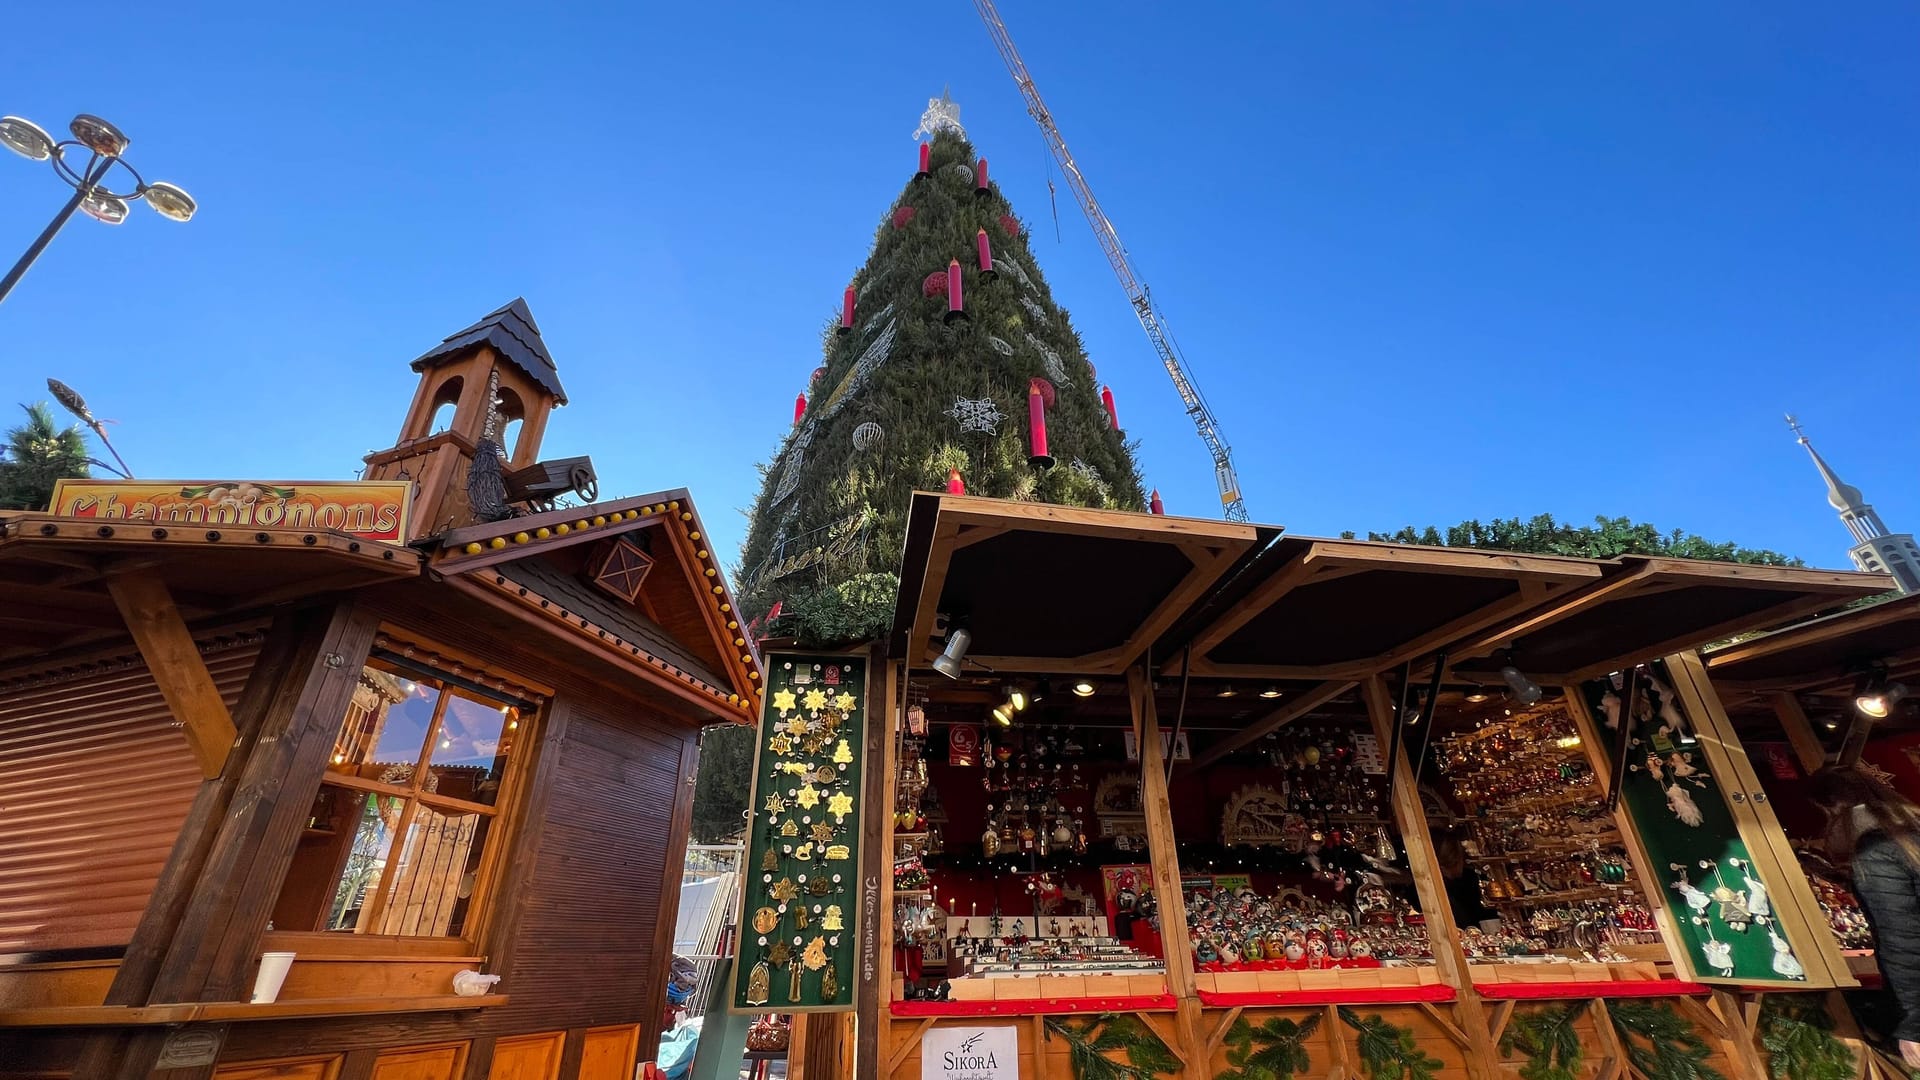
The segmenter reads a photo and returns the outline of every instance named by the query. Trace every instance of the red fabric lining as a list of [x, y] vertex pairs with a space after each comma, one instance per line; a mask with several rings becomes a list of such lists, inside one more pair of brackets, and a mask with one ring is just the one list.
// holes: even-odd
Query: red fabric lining
[[1457, 996], [1455, 989], [1446, 985], [1430, 984], [1410, 987], [1362, 987], [1288, 991], [1219, 992], [1200, 990], [1198, 996], [1203, 1005], [1218, 1007], [1272, 1007], [1311, 1006], [1331, 1004], [1384, 1004], [1453, 1001]]
[[1110, 997], [1040, 998], [997, 1000], [931, 1002], [927, 1001], [894, 1001], [889, 1004], [892, 1015], [908, 1017], [1037, 1015], [1071, 1013], [1093, 1013], [1175, 1009], [1177, 1002], [1172, 994]]
[[1476, 989], [1483, 998], [1514, 1000], [1545, 999], [1612, 998], [1703, 995], [1711, 992], [1711, 986], [1677, 979], [1644, 980], [1476, 984]]

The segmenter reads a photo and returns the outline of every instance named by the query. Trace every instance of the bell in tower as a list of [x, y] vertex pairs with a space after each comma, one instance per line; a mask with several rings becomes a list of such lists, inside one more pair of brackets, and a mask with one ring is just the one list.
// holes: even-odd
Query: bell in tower
[[[590, 500], [598, 493], [590, 462], [584, 458], [539, 463], [537, 456], [548, 419], [555, 408], [567, 402], [556, 368], [524, 299], [516, 299], [456, 333], [411, 363], [422, 377], [395, 446], [366, 457], [366, 479], [408, 479], [413, 481], [413, 539], [465, 525], [510, 516], [521, 506], [549, 508], [559, 496], [571, 492]], [[483, 492], [477, 501], [469, 495], [470, 486]]]

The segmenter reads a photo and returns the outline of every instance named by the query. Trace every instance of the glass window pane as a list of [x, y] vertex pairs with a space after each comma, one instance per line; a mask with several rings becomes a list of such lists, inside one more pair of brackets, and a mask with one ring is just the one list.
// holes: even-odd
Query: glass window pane
[[440, 692], [432, 683], [370, 665], [364, 668], [338, 735], [329, 767], [334, 772], [380, 782], [409, 785], [427, 737]]
[[508, 758], [519, 732], [518, 712], [512, 708], [451, 693], [429, 761], [430, 776], [425, 790], [446, 797], [495, 806]]
[[330, 786], [322, 788], [335, 810], [332, 820], [338, 823], [332, 842], [310, 848], [303, 844], [300, 855], [310, 873], [315, 863], [339, 866], [320, 930], [366, 932], [367, 909], [390, 855], [393, 840], [406, 800], [395, 796], [372, 794]]
[[493, 818], [474, 812], [445, 811], [420, 803], [407, 829], [384, 905], [375, 924], [363, 928], [365, 932], [409, 936], [456, 936], [462, 931], [471, 900], [476, 875]]

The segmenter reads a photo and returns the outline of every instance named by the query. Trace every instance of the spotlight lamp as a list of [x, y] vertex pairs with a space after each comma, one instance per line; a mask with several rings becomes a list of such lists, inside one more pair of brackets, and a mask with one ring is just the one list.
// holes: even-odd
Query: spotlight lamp
[[1541, 687], [1516, 667], [1509, 652], [1506, 657], [1506, 661], [1500, 669], [1500, 674], [1514, 700], [1525, 706], [1533, 706], [1543, 699], [1544, 693]]
[[1237, 696], [1237, 692], [1231, 684], [1223, 684], [1216, 692], [1217, 698], [1232, 698]]
[[1036, 704], [1044, 700], [1052, 694], [1052, 685], [1050, 679], [1044, 677], [1039, 679], [1029, 697], [1030, 701]]
[[1260, 691], [1258, 696], [1263, 699], [1271, 700], [1276, 699], [1282, 696], [1282, 692], [1276, 685], [1268, 685]]
[[1072, 683], [1071, 690], [1075, 697], [1085, 698], [1093, 696], [1096, 691], [1095, 683], [1083, 678]]
[[1028, 696], [1017, 684], [1010, 682], [1005, 685], [1005, 696], [1006, 704], [1016, 713], [1025, 710], [1029, 702]]
[[1009, 703], [1003, 703], [994, 708], [991, 712], [992, 717], [1002, 726], [1011, 726], [1013, 711]]
[[932, 663], [933, 670], [951, 679], [960, 679], [966, 655], [971, 645], [972, 633], [964, 627], [956, 627], [949, 631], [942, 654]]
[[1863, 715], [1875, 720], [1887, 718], [1899, 702], [1908, 696], [1909, 690], [1903, 682], [1889, 682], [1885, 669], [1875, 669], [1864, 678], [1854, 701], [1855, 708]]

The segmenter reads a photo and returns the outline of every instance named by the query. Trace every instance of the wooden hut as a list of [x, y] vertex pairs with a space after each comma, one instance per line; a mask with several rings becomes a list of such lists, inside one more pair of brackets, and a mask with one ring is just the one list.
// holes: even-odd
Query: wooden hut
[[[174, 485], [171, 491], [75, 487], [48, 514], [0, 513], [0, 975], [0, 1075], [428, 1080], [581, 1077], [628, 1080], [657, 1042], [700, 727], [748, 718], [760, 676], [691, 498], [682, 489], [566, 507], [559, 498], [592, 490], [591, 464], [538, 460], [546, 421], [565, 394], [530, 311], [516, 300], [414, 361], [422, 381], [394, 447], [369, 456], [366, 486], [338, 498], [385, 498], [410, 510], [394, 536], [304, 483]], [[264, 955], [293, 954], [277, 996], [254, 1000]], [[455, 991], [462, 970], [500, 977], [470, 996]]]
[[[1090, 1053], [1132, 1058], [1149, 1076], [1255, 1076], [1256, 1058], [1296, 1075], [1492, 1078], [1565, 1066], [1576, 1077], [1662, 1075], [1704, 1064], [1735, 1080], [1761, 1080], [1766, 998], [1857, 985], [1852, 967], [1826, 923], [1696, 649], [1828, 612], [1888, 587], [1883, 575], [1632, 558], [1591, 560], [1291, 537], [1266, 527], [921, 494], [913, 507], [891, 654], [898, 712], [880, 769], [889, 775], [883, 844], [900, 862], [880, 907], [879, 947], [919, 953], [862, 1005], [856, 1045], [862, 1076], [937, 1076], [954, 1046], [999, 1048], [998, 1076], [1079, 1077]], [[1251, 864], [1291, 839], [1318, 861], [1357, 834], [1401, 864], [1403, 895], [1367, 912], [1354, 893], [1248, 899], [1261, 875], [1197, 862], [1217, 855]], [[1368, 955], [1266, 943], [1267, 957], [1199, 948], [1197, 927], [1237, 889], [1240, 912], [1328, 918], [1343, 948], [1366, 936]], [[1466, 860], [1500, 917], [1478, 926], [1458, 917], [1439, 833], [1455, 825], [1470, 837]], [[1108, 870], [1122, 871], [1128, 912], [1147, 893], [1158, 897], [1153, 917], [1119, 919], [1094, 896], [1065, 918], [1041, 911], [1042, 896], [1096, 890]], [[1363, 792], [1295, 812], [1317, 764], [1332, 757]], [[1540, 921], [1549, 904], [1645, 914], [1576, 927]], [[929, 977], [925, 949], [899, 932], [907, 912], [939, 954], [973, 950]], [[1558, 873], [1488, 891], [1494, 875], [1545, 860]], [[1556, 1060], [1540, 1032], [1571, 1030], [1575, 1055]], [[1603, 876], [1568, 880], [1576, 863]]]

